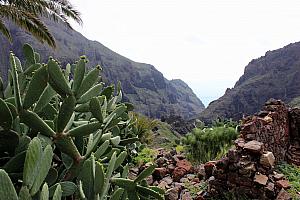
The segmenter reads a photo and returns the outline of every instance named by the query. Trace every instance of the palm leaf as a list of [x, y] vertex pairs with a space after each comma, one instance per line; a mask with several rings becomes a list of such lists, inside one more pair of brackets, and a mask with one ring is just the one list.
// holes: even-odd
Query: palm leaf
[[21, 28], [24, 29], [29, 32], [40, 41], [43, 43], [44, 41], [47, 42], [50, 46], [55, 47], [55, 41], [53, 37], [47, 28], [43, 23], [41, 20], [31, 13], [21, 10], [20, 10], [13, 6], [9, 5], [0, 5], [0, 16], [5, 17], [10, 20], [12, 21]]
[[6, 38], [7, 36], [7, 39], [11, 42], [12, 42], [12, 38], [10, 33], [6, 26], [5, 25], [1, 19], [0, 21], [0, 31]]
[[61, 22], [67, 26], [67, 27], [72, 28], [68, 20], [70, 18], [80, 24], [82, 23], [82, 19], [80, 18], [80, 14], [71, 4], [68, 0], [0, 0], [0, 30], [11, 42], [12, 38], [8, 30], [1, 19], [6, 19], [10, 20], [20, 27], [20, 28], [24, 29], [30, 33], [40, 41], [48, 43], [50, 46], [55, 47], [55, 41], [53, 37], [49, 31], [40, 18], [47, 18], [52, 20], [56, 22]]

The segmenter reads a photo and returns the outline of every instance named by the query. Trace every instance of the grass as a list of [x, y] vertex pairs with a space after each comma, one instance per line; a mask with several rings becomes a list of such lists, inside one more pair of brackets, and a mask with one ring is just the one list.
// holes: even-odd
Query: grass
[[167, 150], [169, 150], [177, 146], [176, 141], [178, 141], [180, 140], [180, 136], [175, 133], [171, 130], [171, 126], [169, 124], [159, 121], [157, 125], [157, 127], [158, 129], [153, 137], [153, 141], [151, 145], [148, 146], [151, 148], [163, 148]]
[[277, 166], [277, 167], [280, 172], [284, 174], [287, 179], [290, 183], [291, 184], [291, 188], [288, 191], [291, 196], [292, 196], [293, 200], [300, 200], [300, 167], [294, 165], [286, 164], [288, 163], [283, 163]]
[[146, 147], [144, 148], [139, 152], [137, 156], [133, 158], [133, 162], [138, 166], [141, 166], [142, 165], [150, 162], [153, 163], [158, 153], [157, 151]]
[[193, 185], [191, 181], [186, 181], [185, 183], [184, 181], [184, 186], [188, 191], [193, 199], [197, 197], [199, 192], [206, 190], [208, 186], [208, 183], [206, 182], [202, 182], [199, 187], [199, 185]]

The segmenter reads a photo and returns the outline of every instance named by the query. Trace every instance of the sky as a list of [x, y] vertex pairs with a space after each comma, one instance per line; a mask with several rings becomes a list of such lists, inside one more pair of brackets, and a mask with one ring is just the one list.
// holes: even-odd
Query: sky
[[232, 88], [244, 71], [244, 67], [253, 59], [263, 56], [269, 50], [274, 50], [294, 42], [300, 41], [300, 0], [294, 0], [185, 0], [70, 0], [76, 9], [80, 11], [84, 22], [82, 26], [72, 23], [74, 28], [89, 39], [98, 41], [112, 50], [134, 61], [152, 64], [168, 79], [181, 79], [189, 85], [206, 106], [212, 101], [222, 96], [227, 88]]

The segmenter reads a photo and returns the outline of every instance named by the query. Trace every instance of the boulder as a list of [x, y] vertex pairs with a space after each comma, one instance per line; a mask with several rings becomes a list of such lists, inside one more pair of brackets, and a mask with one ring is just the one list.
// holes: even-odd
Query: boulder
[[292, 199], [289, 193], [283, 189], [281, 189], [281, 190], [278, 194], [276, 200], [291, 200]]
[[291, 187], [289, 182], [286, 180], [278, 180], [277, 182], [276, 180], [276, 185], [280, 188], [282, 188], [287, 189]]
[[173, 179], [169, 176], [167, 176], [163, 178], [162, 181], [164, 181], [169, 185], [171, 185], [173, 183]]
[[182, 196], [182, 200], [192, 200], [192, 198], [189, 192], [187, 191], [185, 191]]
[[176, 187], [169, 189], [166, 191], [166, 196], [165, 194], [166, 200], [178, 200], [179, 198], [180, 188]]
[[167, 173], [167, 169], [163, 167], [161, 168], [155, 168], [154, 173], [153, 171], [153, 175], [155, 178], [162, 179]]
[[255, 140], [252, 140], [252, 141], [245, 143], [244, 148], [246, 150], [253, 153], [262, 153], [263, 149], [263, 143], [259, 142]]
[[185, 159], [177, 161], [176, 166], [176, 167], [183, 168], [185, 170], [186, 170], [187, 173], [191, 173], [193, 170], [192, 171], [193, 167], [192, 165], [188, 160]]
[[268, 177], [265, 175], [260, 173], [256, 173], [254, 177], [254, 182], [255, 182], [261, 185], [266, 185], [268, 180]]
[[178, 167], [176, 167], [173, 172], [173, 180], [178, 182], [187, 172], [184, 168]]
[[264, 166], [265, 167], [273, 167], [275, 162], [275, 158], [273, 154], [273, 153], [268, 151], [268, 152], [262, 154], [260, 158], [260, 164]]
[[167, 161], [167, 159], [163, 157], [159, 157], [155, 162], [156, 163], [158, 167], [163, 167], [164, 165]]
[[161, 181], [158, 185], [158, 187], [164, 190], [167, 190], [165, 189], [170, 188], [166, 182], [165, 181]]
[[277, 173], [273, 176], [275, 180], [280, 180], [284, 178], [284, 174], [278, 173]]

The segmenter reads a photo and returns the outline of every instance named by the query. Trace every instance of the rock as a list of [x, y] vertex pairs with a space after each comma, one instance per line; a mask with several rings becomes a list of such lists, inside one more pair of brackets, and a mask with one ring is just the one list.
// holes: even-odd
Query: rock
[[216, 177], [213, 176], [209, 177], [210, 178], [206, 181], [210, 184], [213, 183], [215, 180], [215, 178]]
[[187, 191], [183, 193], [185, 194], [182, 195], [182, 200], [192, 200], [192, 198], [189, 192]]
[[277, 173], [273, 176], [275, 180], [279, 180], [283, 179], [284, 175], [285, 174]]
[[254, 177], [254, 182], [255, 182], [262, 185], [266, 185], [268, 180], [268, 177], [265, 175], [258, 173], [256, 173]]
[[215, 165], [217, 169], [221, 169], [225, 170], [227, 167], [229, 163], [229, 159], [227, 158], [222, 158], [216, 162]]
[[268, 116], [266, 116], [262, 119], [266, 122], [269, 123], [273, 122], [273, 121], [272, 117]]
[[128, 174], [128, 178], [132, 180], [135, 180], [137, 176], [135, 173], [129, 172]]
[[200, 194], [196, 196], [198, 197], [195, 198], [195, 200], [205, 200], [205, 198]]
[[262, 154], [260, 158], [260, 164], [261, 164], [266, 167], [270, 167], [274, 166], [275, 161], [275, 157], [274, 157], [273, 153], [268, 151], [268, 152]]
[[153, 176], [151, 175], [147, 177], [146, 180], [148, 185], [152, 185], [154, 181], [153, 178]]
[[136, 174], [140, 173], [139, 172], [139, 168], [138, 167], [134, 167], [130, 169], [130, 171]]
[[270, 199], [274, 199], [275, 193], [275, 187], [274, 183], [269, 182], [265, 188], [266, 193], [265, 191], [265, 193], [267, 198]]
[[185, 159], [177, 161], [176, 166], [177, 167], [185, 169], [187, 173], [191, 173], [193, 170], [191, 169], [193, 169], [192, 165], [188, 160]]
[[263, 147], [263, 143], [259, 142], [255, 140], [251, 140], [253, 141], [248, 142], [244, 145], [244, 149], [253, 153], [262, 153]]
[[168, 185], [165, 181], [161, 181], [158, 185], [158, 187], [164, 190], [166, 190], [168, 186]]
[[229, 160], [227, 160], [231, 163], [235, 163], [238, 162], [239, 159], [238, 154], [236, 149], [230, 149], [227, 154]]
[[197, 175], [191, 174], [187, 174], [186, 176], [189, 180], [193, 180], [196, 176]]
[[276, 200], [291, 200], [292, 199], [289, 193], [283, 189], [281, 189], [277, 196]]
[[243, 175], [249, 177], [253, 175], [256, 170], [254, 163], [249, 163], [247, 166], [243, 167], [240, 169], [239, 168], [239, 173]]
[[242, 138], [239, 138], [235, 140], [235, 146], [238, 148], [242, 148], [240, 149], [244, 148], [245, 142], [246, 141]]
[[178, 167], [176, 167], [173, 172], [173, 180], [178, 182], [187, 172], [184, 168]]
[[154, 173], [153, 171], [153, 175], [155, 178], [162, 179], [167, 173], [167, 169], [165, 168], [155, 168]]
[[200, 179], [198, 178], [194, 178], [192, 181], [196, 183], [200, 183]]
[[173, 173], [174, 170], [176, 166], [173, 164], [169, 164], [167, 167], [168, 171], [170, 174]]
[[175, 182], [174, 183], [174, 187], [177, 187], [181, 190], [184, 186], [184, 184], [183, 183]]
[[282, 188], [287, 189], [291, 187], [288, 181], [286, 180], [278, 180], [277, 182], [276, 180], [276, 185], [280, 188]]
[[184, 160], [186, 157], [182, 154], [178, 154], [173, 157], [177, 160]]
[[161, 180], [164, 181], [169, 185], [171, 185], [173, 183], [173, 179], [169, 176], [165, 177]]
[[169, 189], [166, 191], [166, 195], [164, 196], [166, 196], [166, 200], [177, 200], [179, 199], [179, 195], [180, 189], [178, 187], [174, 187], [174, 188]]
[[202, 180], [205, 176], [205, 171], [204, 164], [199, 165], [201, 166], [196, 167], [195, 172], [196, 172], [199, 179]]
[[158, 167], [163, 167], [164, 165], [167, 161], [167, 159], [163, 157], [159, 157], [155, 162], [156, 163]]
[[269, 182], [265, 188], [267, 188], [265, 189], [271, 192], [274, 192], [274, 187], [275, 187], [274, 183]]
[[187, 178], [181, 178], [180, 181], [180, 183], [184, 183], [189, 182], [189, 179]]
[[206, 162], [204, 166], [205, 172], [205, 177], [206, 179], [210, 177], [211, 175], [212, 177], [213, 170], [215, 166], [213, 162], [207, 162], [207, 164]]

